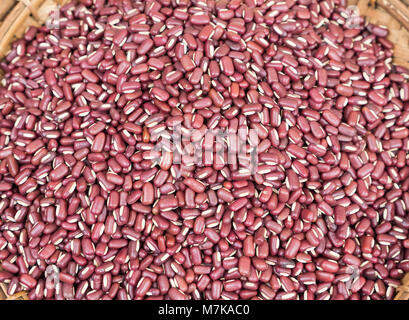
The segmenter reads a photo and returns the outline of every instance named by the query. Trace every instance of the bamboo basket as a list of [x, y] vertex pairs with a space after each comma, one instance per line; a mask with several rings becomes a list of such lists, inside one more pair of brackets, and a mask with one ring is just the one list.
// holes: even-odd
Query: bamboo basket
[[[19, 292], [11, 296], [7, 294], [7, 285], [4, 283], [0, 283], [0, 300], [29, 300], [26, 292], [25, 291]], [[1, 268], [0, 266], [0, 270], [1, 272]]]
[[[348, 5], [355, 5], [359, 10], [359, 15], [366, 16], [366, 21], [373, 24], [386, 26], [390, 30], [388, 38], [394, 45], [394, 64], [409, 68], [409, 0], [348, 0]], [[50, 12], [63, 5], [71, 0], [0, 0], [0, 60], [8, 53], [12, 42], [22, 37], [29, 26], [39, 26], [44, 24], [49, 16]], [[23, 291], [10, 296], [7, 293], [7, 284], [0, 282], [0, 300], [28, 300], [27, 293]], [[397, 293], [394, 300], [409, 300], [409, 272], [402, 280], [402, 285], [397, 288]]]
[[402, 284], [401, 286], [397, 288], [397, 293], [394, 299], [395, 300], [409, 300], [409, 273], [407, 273], [402, 280]]

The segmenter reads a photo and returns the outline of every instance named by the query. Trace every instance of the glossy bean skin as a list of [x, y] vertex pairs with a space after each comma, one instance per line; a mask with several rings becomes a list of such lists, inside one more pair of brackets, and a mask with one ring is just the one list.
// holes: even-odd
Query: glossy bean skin
[[83, 299], [260, 300], [392, 299], [403, 276], [408, 271], [409, 145], [409, 70], [392, 64], [393, 51], [387, 29], [358, 19], [352, 27], [344, 1], [210, 1], [205, 5], [196, 1], [83, 1], [60, 7], [61, 28], [29, 28], [22, 39], [16, 41], [0, 64], [4, 76], [0, 93], [0, 281], [7, 283], [9, 297], [24, 289], [31, 299]]

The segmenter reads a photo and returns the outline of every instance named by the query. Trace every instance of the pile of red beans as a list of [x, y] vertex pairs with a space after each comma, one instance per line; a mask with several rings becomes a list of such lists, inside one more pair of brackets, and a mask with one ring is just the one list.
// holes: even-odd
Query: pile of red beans
[[[83, 0], [61, 7], [56, 26], [30, 27], [0, 64], [4, 74], [0, 95], [0, 280], [8, 284], [9, 295], [27, 289], [30, 299], [323, 299], [392, 299], [403, 275], [409, 271], [409, 128], [409, 70], [392, 64], [392, 44], [386, 39], [387, 29], [366, 23], [361, 16], [353, 24], [345, 0], [147, 0]], [[255, 171], [249, 170], [247, 162], [227, 162], [221, 144], [232, 146], [229, 139], [217, 142], [213, 136], [204, 137], [206, 129], [255, 130], [258, 139]], [[182, 139], [184, 150], [182, 162], [175, 162], [173, 148], [154, 152], [156, 144], [168, 140], [176, 125], [183, 133], [192, 132], [190, 139]], [[214, 152], [198, 159], [195, 149], [214, 147]]]

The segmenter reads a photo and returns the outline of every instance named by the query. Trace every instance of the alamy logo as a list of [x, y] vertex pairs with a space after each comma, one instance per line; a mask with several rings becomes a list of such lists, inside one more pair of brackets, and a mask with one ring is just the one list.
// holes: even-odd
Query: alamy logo
[[59, 279], [60, 270], [59, 269], [56, 265], [49, 265], [46, 269], [45, 271], [46, 285], [47, 288], [56, 288], [59, 284], [60, 280]]
[[256, 174], [258, 166], [258, 155], [259, 137], [255, 129], [250, 129], [244, 126], [235, 131], [227, 129], [185, 130], [179, 125], [173, 127], [171, 133], [166, 130], [162, 130], [159, 134], [160, 138], [150, 151], [150, 159], [155, 162], [160, 162], [162, 157], [167, 153], [172, 153], [172, 164], [184, 166], [194, 163], [196, 165], [214, 165], [221, 168], [226, 164], [236, 165], [240, 168], [244, 168], [251, 174]]
[[347, 289], [350, 290], [355, 282], [358, 281], [358, 280], [360, 276], [359, 268], [355, 266], [348, 266], [347, 273], [350, 275], [348, 280], [345, 283]]
[[60, 7], [59, 5], [55, 6], [56, 5], [51, 5], [47, 8], [50, 12], [49, 15], [45, 22], [45, 26], [49, 29], [59, 29], [60, 27]]
[[360, 26], [360, 12], [358, 7], [354, 5], [351, 5], [346, 8], [346, 18], [345, 27], [351, 29], [359, 28]]

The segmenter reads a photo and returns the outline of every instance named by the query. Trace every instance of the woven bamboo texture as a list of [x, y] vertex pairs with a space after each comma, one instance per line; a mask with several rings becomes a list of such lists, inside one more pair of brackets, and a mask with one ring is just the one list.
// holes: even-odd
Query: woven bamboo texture
[[[359, 14], [366, 17], [366, 21], [374, 24], [386, 26], [390, 30], [388, 38], [394, 45], [394, 63], [409, 68], [409, 0], [348, 0], [348, 5], [353, 5], [357, 6], [359, 10]], [[39, 26], [44, 24], [50, 13], [58, 7], [69, 2], [71, 0], [0, 0], [0, 59], [4, 57], [9, 51], [11, 43], [17, 39], [22, 37], [29, 26]], [[28, 300], [27, 292], [22, 291], [11, 296], [7, 294], [7, 284], [0, 282], [0, 300]], [[409, 273], [402, 279], [402, 284], [397, 290], [397, 294], [394, 300], [409, 300]]]
[[0, 59], [4, 57], [10, 48], [11, 43], [15, 40], [22, 37], [24, 33], [29, 26], [39, 26], [45, 23], [51, 11], [57, 8], [58, 5], [62, 5], [69, 2], [68, 0], [0, 0]]
[[409, 300], [409, 273], [407, 273], [402, 280], [402, 284], [401, 286], [397, 288], [397, 293], [394, 299], [395, 300]]
[[389, 30], [389, 34], [388, 38], [394, 45], [394, 63], [405, 67], [409, 69], [409, 0], [378, 0], [374, 1], [362, 0], [348, 0], [348, 5], [355, 5], [358, 7], [360, 15], [366, 16], [366, 21], [378, 25], [386, 26]]

